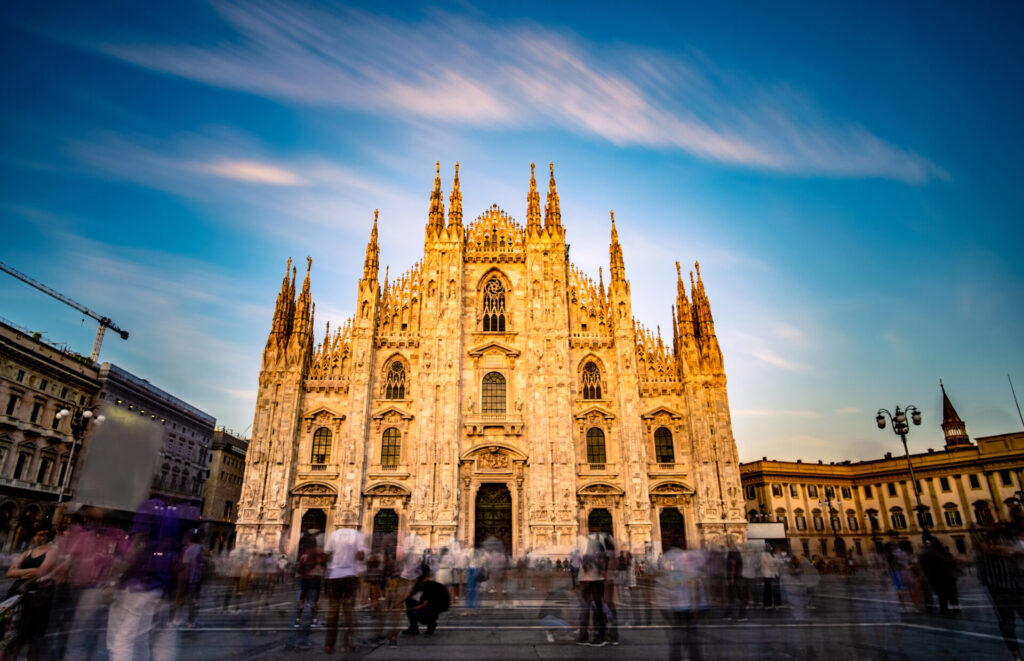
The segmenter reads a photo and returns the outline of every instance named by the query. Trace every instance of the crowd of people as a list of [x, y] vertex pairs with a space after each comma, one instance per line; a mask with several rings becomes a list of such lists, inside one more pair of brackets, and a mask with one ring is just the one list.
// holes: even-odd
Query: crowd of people
[[[359, 530], [303, 531], [295, 554], [237, 551], [213, 555], [189, 513], [155, 499], [144, 504], [127, 527], [111, 526], [102, 510], [85, 507], [62, 519], [59, 533], [42, 526], [6, 572], [12, 583], [0, 608], [1, 658], [91, 660], [176, 659], [180, 632], [197, 626], [202, 613], [243, 614], [255, 635], [279, 627], [279, 609], [271, 614], [270, 594], [290, 594], [285, 645], [294, 651], [322, 646], [324, 653], [352, 651], [366, 644], [397, 645], [401, 637], [430, 636], [449, 618], [509, 608], [534, 612], [547, 641], [590, 646], [618, 645], [623, 627], [658, 625], [666, 631], [670, 659], [703, 659], [705, 623], [712, 618], [744, 623], [754, 608], [760, 618], [771, 618], [784, 607], [787, 621], [804, 622], [824, 599], [817, 594], [824, 572], [843, 574], [839, 582], [855, 618], [899, 618], [910, 611], [958, 617], [960, 577], [968, 570], [988, 593], [1007, 651], [1019, 658], [1014, 618], [1024, 615], [1024, 526], [1014, 523], [975, 531], [976, 561], [964, 567], [936, 538], [926, 535], [915, 551], [893, 536], [878, 545], [876, 554], [844, 557], [832, 564], [759, 541], [729, 539], [723, 547], [699, 550], [669, 549], [662, 554], [635, 556], [604, 532], [588, 529], [573, 548], [508, 557], [504, 544], [492, 538], [471, 549], [454, 542], [433, 549], [415, 535], [363, 535]], [[816, 628], [796, 628], [799, 643], [814, 650]], [[881, 628], [882, 643], [896, 651], [902, 644], [898, 633]]]

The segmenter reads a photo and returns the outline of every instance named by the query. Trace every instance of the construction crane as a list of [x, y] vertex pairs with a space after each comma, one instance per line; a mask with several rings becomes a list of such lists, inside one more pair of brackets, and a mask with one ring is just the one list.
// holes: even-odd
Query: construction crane
[[95, 363], [98, 359], [102, 342], [107, 328], [119, 334], [122, 339], [127, 340], [130, 332], [121, 329], [108, 317], [102, 316], [75, 301], [37, 281], [23, 273], [0, 261], [0, 269], [86, 315], [98, 321], [99, 325], [91, 354], [91, 360]]

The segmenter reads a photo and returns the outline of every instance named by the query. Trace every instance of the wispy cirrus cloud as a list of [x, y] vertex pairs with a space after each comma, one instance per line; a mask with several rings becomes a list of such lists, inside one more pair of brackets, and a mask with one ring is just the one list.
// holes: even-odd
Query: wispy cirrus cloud
[[949, 175], [922, 155], [889, 143], [855, 122], [828, 118], [807, 95], [778, 83], [766, 85], [721, 73], [706, 57], [681, 58], [632, 46], [598, 46], [574, 35], [526, 22], [501, 25], [435, 11], [419, 21], [404, 21], [344, 8], [331, 10], [281, 2], [252, 4], [222, 1], [214, 4], [232, 33], [212, 43], [142, 44], [139, 35], [102, 41], [75, 38], [71, 41], [138, 66], [214, 86], [302, 104], [351, 109], [408, 119], [497, 128], [556, 127], [623, 145], [659, 149], [677, 149], [711, 161], [782, 173], [839, 177], [883, 177], [917, 184]]
[[739, 409], [732, 412], [732, 416], [755, 417], [792, 417], [808, 419], [818, 419], [822, 417], [821, 413], [811, 410], [790, 410], [766, 408], [758, 408], [756, 409]]

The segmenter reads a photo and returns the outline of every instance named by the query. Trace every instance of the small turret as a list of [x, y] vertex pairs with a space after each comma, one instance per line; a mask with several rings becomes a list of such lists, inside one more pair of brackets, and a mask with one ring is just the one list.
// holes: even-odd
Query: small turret
[[368, 281], [376, 281], [378, 276], [379, 264], [378, 226], [378, 218], [379, 212], [376, 208], [374, 211], [374, 219], [370, 239], [367, 245], [364, 263], [364, 269], [363, 280]]
[[545, 230], [553, 234], [561, 228], [561, 217], [559, 196], [556, 189], [556, 185], [553, 170], [553, 162], [549, 164], [550, 171], [549, 188], [545, 210], [544, 225]]
[[527, 209], [527, 235], [536, 235], [540, 233], [541, 229], [541, 215], [539, 197], [539, 193], [537, 189], [535, 175], [535, 163], [531, 163], [531, 173], [529, 190], [527, 200], [528, 204]]
[[440, 164], [438, 160], [436, 164], [436, 172], [433, 190], [431, 194], [427, 228], [427, 233], [428, 237], [435, 237], [444, 229], [445, 223], [445, 217], [443, 199], [441, 188], [440, 175]]
[[461, 239], [463, 234], [463, 221], [462, 198], [459, 179], [459, 163], [456, 161], [452, 192], [451, 190], [448, 217], [448, 228], [449, 236], [454, 239], [457, 238]]
[[611, 223], [610, 265], [610, 271], [612, 283], [621, 283], [625, 282], [623, 255], [615, 224], [614, 211], [610, 211]]

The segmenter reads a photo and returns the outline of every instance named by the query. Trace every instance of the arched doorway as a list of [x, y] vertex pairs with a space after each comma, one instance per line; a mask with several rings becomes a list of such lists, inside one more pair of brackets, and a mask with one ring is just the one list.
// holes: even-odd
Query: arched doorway
[[476, 496], [474, 545], [479, 548], [489, 539], [497, 539], [504, 547], [504, 552], [510, 555], [513, 551], [512, 542], [512, 500], [510, 491], [505, 484], [481, 484]]
[[374, 517], [371, 544], [371, 552], [375, 554], [381, 553], [393, 558], [397, 548], [399, 521], [397, 513], [392, 509], [380, 509]]
[[322, 532], [326, 530], [327, 517], [323, 510], [319, 509], [310, 509], [305, 512], [302, 518], [300, 526], [303, 532], [307, 532], [311, 531]]
[[659, 518], [662, 547], [663, 552], [673, 548], [686, 549], [684, 517], [677, 508], [665, 508], [660, 513]]
[[603, 508], [592, 509], [588, 517], [588, 531], [606, 533], [614, 538], [613, 524], [613, 520], [612, 516], [608, 510]]

